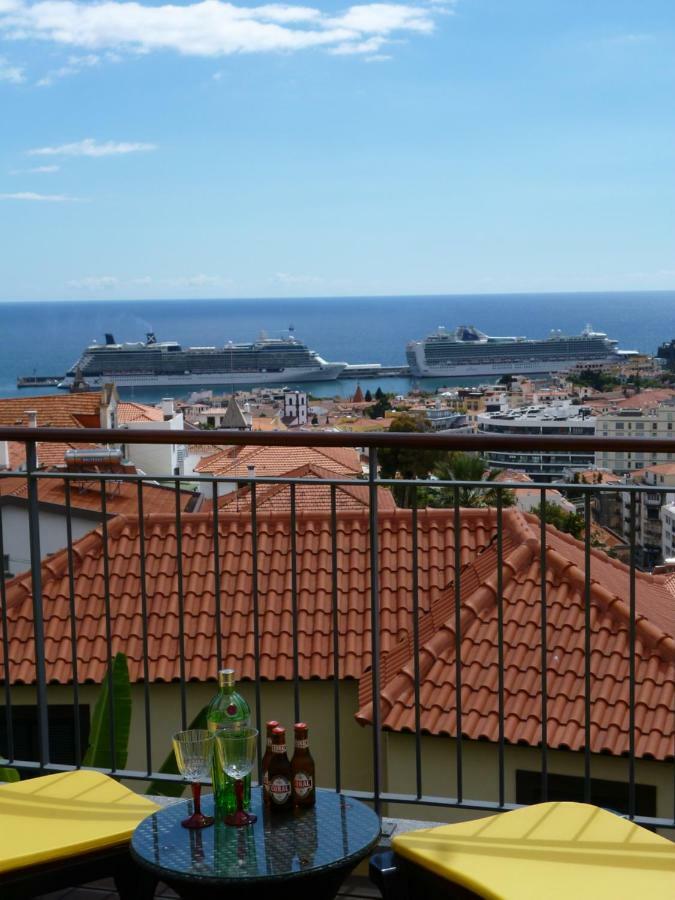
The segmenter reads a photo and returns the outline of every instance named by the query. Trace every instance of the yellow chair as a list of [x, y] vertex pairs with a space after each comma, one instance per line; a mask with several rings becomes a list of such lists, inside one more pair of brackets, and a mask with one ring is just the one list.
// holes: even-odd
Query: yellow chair
[[427, 900], [434, 896], [434, 886], [443, 897], [476, 897], [491, 900], [617, 900], [634, 900], [642, 896], [651, 900], [673, 900], [675, 896], [675, 844], [629, 821], [592, 805], [567, 802], [548, 802], [473, 821], [411, 832], [395, 837], [392, 845], [409, 886], [416, 879], [412, 869], [422, 874], [413, 888], [414, 893], [425, 893]]
[[138, 823], [158, 808], [155, 803], [132, 792], [108, 776], [92, 771], [81, 770], [45, 776], [0, 786], [0, 897], [4, 900], [21, 900], [48, 892], [110, 876], [114, 878], [121, 898], [152, 897], [155, 885], [132, 863], [128, 850], [129, 840]]

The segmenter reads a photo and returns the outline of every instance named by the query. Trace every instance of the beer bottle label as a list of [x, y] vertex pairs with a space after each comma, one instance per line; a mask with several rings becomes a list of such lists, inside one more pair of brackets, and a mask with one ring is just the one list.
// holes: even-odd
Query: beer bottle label
[[296, 796], [302, 798], [306, 797], [311, 791], [313, 787], [313, 780], [311, 776], [303, 772], [298, 772], [294, 775], [293, 782], [293, 786]]
[[298, 749], [307, 749], [309, 745], [309, 743], [308, 739], [300, 739], [295, 741], [295, 748]]
[[271, 780], [269, 786], [270, 796], [273, 802], [279, 805], [281, 805], [287, 802], [291, 794], [291, 784], [288, 778], [281, 776], [277, 776]]

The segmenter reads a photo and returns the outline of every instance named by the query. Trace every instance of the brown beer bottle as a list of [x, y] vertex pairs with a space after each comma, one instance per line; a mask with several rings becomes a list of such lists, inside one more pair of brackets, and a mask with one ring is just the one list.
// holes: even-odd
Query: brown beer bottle
[[295, 737], [295, 748], [293, 757], [291, 762], [293, 803], [297, 807], [309, 807], [314, 806], [316, 797], [315, 786], [315, 766], [314, 761], [309, 751], [308, 736], [308, 726], [304, 723], [296, 723], [294, 727]]
[[292, 789], [292, 778], [291, 765], [287, 755], [286, 740], [286, 732], [283, 727], [279, 726], [272, 730], [271, 758], [268, 769], [268, 776], [270, 808], [273, 812], [292, 809], [293, 804]]
[[271, 720], [266, 723], [266, 749], [261, 766], [262, 770], [263, 792], [263, 799], [265, 804], [269, 806], [269, 784], [268, 771], [272, 753], [271, 747], [272, 745], [272, 735], [273, 729], [279, 726], [278, 720]]

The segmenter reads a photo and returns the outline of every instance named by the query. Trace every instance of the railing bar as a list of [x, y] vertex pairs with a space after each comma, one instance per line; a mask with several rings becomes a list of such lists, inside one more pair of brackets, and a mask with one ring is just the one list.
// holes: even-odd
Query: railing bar
[[145, 525], [143, 495], [143, 480], [137, 482], [137, 496], [139, 543], [141, 604], [142, 622], [143, 672], [145, 733], [146, 756], [146, 766], [149, 774], [152, 770], [151, 708], [150, 696], [148, 621], [145, 538]]
[[377, 448], [372, 447], [369, 453], [368, 469], [369, 485], [369, 513], [370, 545], [369, 549], [371, 602], [371, 676], [373, 711], [373, 779], [374, 786], [373, 799], [375, 812], [379, 816], [381, 812], [381, 707], [380, 684], [380, 620], [379, 597], [379, 527], [377, 487], [376, 483], [378, 463]]
[[412, 533], [412, 565], [413, 639], [414, 687], [415, 721], [415, 750], [416, 788], [417, 796], [421, 797], [423, 793], [422, 774], [421, 729], [420, 667], [419, 604], [419, 564], [418, 541], [418, 489], [414, 488], [411, 525]]
[[636, 495], [632, 494], [630, 500], [630, 558], [629, 581], [629, 804], [629, 817], [634, 820], [636, 812], [635, 755], [635, 694], [636, 672], [636, 520], [637, 500]]
[[180, 480], [175, 478], [175, 510], [177, 585], [178, 601], [179, 664], [181, 720], [181, 726], [183, 730], [187, 728], [186, 677], [185, 660], [185, 627], [183, 561], [182, 518], [180, 487]]
[[2, 628], [3, 667], [4, 696], [5, 700], [5, 724], [7, 740], [7, 759], [12, 763], [15, 754], [14, 741], [11, 690], [11, 667], [9, 645], [7, 610], [6, 603], [5, 564], [3, 524], [2, 517], [2, 508], [0, 508], [0, 617]]
[[66, 521], [68, 577], [70, 629], [73, 704], [74, 708], [73, 731], [76, 767], [80, 768], [82, 762], [81, 753], [79, 686], [76, 612], [75, 603], [75, 591], [73, 545], [71, 491], [70, 482], [64, 481]]
[[587, 492], [584, 496], [584, 513], [585, 523], [584, 546], [584, 693], [584, 803], [591, 803], [591, 742], [592, 738], [591, 705], [591, 572], [591, 494]]
[[218, 672], [223, 668], [222, 649], [222, 628], [221, 583], [220, 549], [218, 480], [214, 479], [212, 484], [213, 546], [215, 610], [216, 622], [215, 635], [217, 668]]
[[36, 689], [38, 737], [38, 751], [41, 770], [49, 763], [49, 732], [44, 633], [44, 613], [42, 599], [42, 583], [38, 496], [38, 484], [35, 474], [37, 467], [37, 449], [36, 440], [25, 440], [28, 499], [30, 563], [31, 573], [33, 620], [35, 648]]
[[332, 590], [333, 672], [334, 740], [335, 766], [335, 787], [337, 792], [341, 792], [341, 739], [340, 702], [340, 685], [339, 681], [340, 673], [339, 643], [340, 639], [339, 623], [338, 592], [337, 537], [337, 489], [335, 485], [331, 485], [330, 489], [331, 505], [331, 552]]
[[104, 607], [106, 638], [108, 697], [109, 745], [111, 757], [111, 767], [114, 772], [117, 768], [116, 749], [115, 694], [114, 689], [112, 639], [111, 603], [110, 588], [110, 574], [108, 538], [107, 490], [105, 481], [99, 479], [99, 487], [101, 495], [101, 519], [103, 562], [104, 592]]
[[499, 796], [499, 806], [503, 808], [505, 801], [505, 708], [504, 613], [503, 580], [503, 487], [497, 487], [496, 499], [497, 517], [497, 618], [498, 640], [498, 760]]
[[257, 486], [256, 481], [252, 479], [250, 489], [251, 501], [252, 592], [254, 657], [256, 726], [258, 732], [257, 747], [258, 781], [262, 783], [262, 741], [263, 737], [260, 662], [261, 655], [260, 650], [259, 615], [258, 544], [257, 501]]
[[548, 800], [548, 698], [547, 675], [548, 658], [547, 649], [547, 588], [546, 577], [547, 567], [546, 563], [547, 551], [546, 512], [546, 488], [541, 488], [540, 493], [540, 558], [541, 606], [541, 782], [542, 802]]
[[454, 497], [454, 595], [455, 655], [455, 695], [456, 717], [456, 784], [458, 802], [462, 803], [463, 793], [463, 755], [462, 732], [462, 670], [461, 647], [462, 636], [461, 627], [461, 524], [460, 491], [459, 486], [455, 484], [453, 493]]
[[297, 525], [296, 502], [296, 484], [291, 484], [290, 489], [290, 495], [291, 511], [290, 515], [291, 561], [291, 590], [292, 612], [292, 643], [293, 665], [293, 689], [295, 722], [301, 721], [300, 714], [299, 654], [298, 629], [298, 598], [297, 575]]

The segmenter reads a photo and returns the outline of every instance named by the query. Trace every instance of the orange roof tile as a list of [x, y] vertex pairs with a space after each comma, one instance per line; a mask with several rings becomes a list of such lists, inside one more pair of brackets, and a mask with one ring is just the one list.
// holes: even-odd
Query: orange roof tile
[[41, 427], [100, 427], [100, 408], [103, 401], [101, 392], [86, 392], [73, 394], [63, 393], [41, 396], [0, 398], [0, 425], [8, 426], [19, 425], [28, 425], [27, 411], [33, 410], [37, 412], [37, 424]]
[[281, 476], [305, 464], [314, 463], [325, 468], [338, 475], [361, 474], [362, 468], [357, 452], [352, 448], [327, 448], [243, 446], [225, 448], [201, 461], [196, 467], [196, 471], [203, 473], [211, 473], [220, 477], [229, 475], [242, 476], [246, 475], [248, 465], [254, 465], [256, 475], [270, 477]]
[[133, 422], [147, 422], [164, 421], [164, 415], [162, 410], [155, 407], [130, 401], [118, 401], [116, 412], [117, 420], [119, 424], [127, 424]]
[[[138, 493], [136, 483], [128, 482], [108, 482], [105, 500], [108, 514], [120, 514], [135, 515], [138, 511]], [[175, 511], [175, 492], [172, 488], [143, 482], [143, 507], [145, 513], [171, 513]], [[101, 494], [99, 481], [85, 481], [71, 483], [70, 501], [73, 509], [84, 509], [101, 512]], [[38, 482], [38, 498], [41, 503], [66, 506], [66, 493], [63, 479], [41, 478]], [[0, 497], [14, 497], [24, 500], [28, 497], [27, 478], [18, 476], [12, 476], [0, 479]], [[181, 499], [181, 509], [185, 511], [198, 508], [201, 502], [201, 495], [183, 489], [180, 493]]]
[[[505, 541], [503, 574], [504, 724], [506, 741], [536, 746], [541, 738], [541, 551], [538, 519], [507, 509], [503, 514], [510, 541]], [[546, 543], [548, 743], [553, 748], [578, 750], [584, 747], [584, 594], [583, 544], [549, 526]], [[591, 551], [591, 751], [618, 754], [628, 753], [629, 641], [628, 568], [597, 551]], [[673, 693], [675, 653], [673, 601], [666, 579], [636, 573], [636, 754], [641, 757], [672, 758], [675, 730], [671, 709]], [[497, 549], [493, 544], [461, 571], [462, 734], [468, 738], [496, 741], [499, 734], [498, 665]], [[455, 735], [457, 731], [455, 692], [456, 635], [454, 586], [449, 587], [420, 621], [421, 727], [426, 733]], [[399, 731], [415, 731], [413, 647], [409, 633], [397, 648], [383, 657], [382, 720], [384, 728]], [[360, 682], [361, 709], [356, 717], [363, 725], [372, 721], [372, 684], [368, 674]]]
[[[177, 552], [182, 551], [185, 677], [196, 682], [214, 678], [217, 667], [215, 633], [221, 633], [225, 658], [246, 680], [255, 677], [251, 571], [253, 564], [250, 516], [222, 511], [219, 522], [219, 556], [222, 588], [220, 623], [216, 619], [212, 514], [184, 514], [179, 545], [173, 515], [147, 516], [144, 521], [148, 620], [149, 674], [152, 681], [176, 681], [179, 673], [179, 602]], [[539, 574], [538, 520], [511, 509], [503, 510], [504, 596], [508, 740], [532, 745], [539, 740], [540, 699], [538, 690]], [[495, 739], [496, 699], [495, 510], [461, 510], [462, 632], [464, 731], [468, 737]], [[418, 563], [422, 676], [422, 726], [431, 733], [454, 733], [454, 580], [453, 510], [419, 510]], [[547, 527], [550, 746], [579, 746], [584, 713], [578, 690], [584, 659], [578, 620], [583, 617], [583, 545]], [[379, 566], [383, 701], [386, 728], [409, 728], [412, 582], [412, 512], [398, 510], [379, 514]], [[592, 550], [592, 592], [594, 719], [593, 749], [620, 754], [625, 751], [627, 711], [626, 567]], [[673, 695], [673, 599], [666, 578], [637, 574], [637, 743], [639, 755], [662, 758], [672, 753], [672, 719], [667, 711]], [[330, 515], [299, 513], [296, 531], [298, 673], [302, 679], [332, 677], [332, 585], [334, 569]], [[368, 720], [370, 648], [369, 516], [365, 512], [338, 512], [335, 540], [341, 678], [362, 678], [360, 721]], [[258, 515], [257, 556], [261, 677], [267, 680], [293, 677], [290, 517], [263, 511]], [[133, 682], [143, 678], [139, 519], [119, 516], [108, 524], [107, 558], [109, 562], [113, 652], [123, 650], [128, 655]], [[81, 680], [101, 682], [106, 670], [105, 602], [102, 534], [97, 529], [74, 544], [78, 652]], [[71, 678], [67, 554], [62, 551], [45, 560], [42, 570], [47, 680], [65, 684]], [[34, 669], [30, 576], [25, 574], [7, 583], [7, 611], [10, 652], [9, 677], [13, 683], [33, 683]]]
[[[331, 512], [331, 490], [329, 485], [318, 482], [314, 484], [297, 484], [295, 490], [295, 511], [313, 512], [322, 511]], [[277, 512], [291, 513], [291, 487], [287, 484], [277, 484], [261, 483], [256, 486], [256, 508]], [[370, 504], [368, 483], [356, 480], [354, 484], [336, 486], [336, 510], [367, 510]], [[251, 509], [251, 490], [246, 486], [221, 497], [218, 508], [243, 511]], [[335, 476], [335, 472], [310, 463], [286, 473], [284, 477], [325, 480]], [[378, 510], [391, 512], [397, 507], [390, 490], [378, 486]]]

